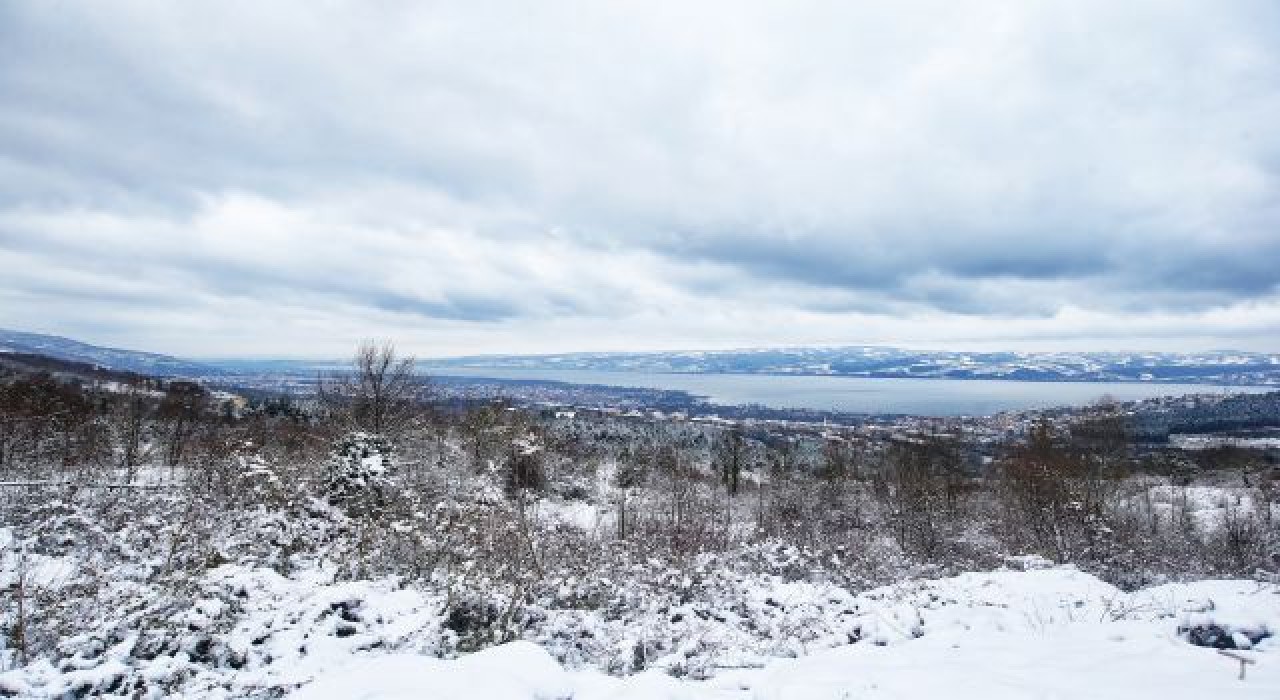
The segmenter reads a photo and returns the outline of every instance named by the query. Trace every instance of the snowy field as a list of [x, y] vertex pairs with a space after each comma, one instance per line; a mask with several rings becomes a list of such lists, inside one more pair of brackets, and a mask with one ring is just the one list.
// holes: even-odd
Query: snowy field
[[[140, 657], [133, 637], [95, 657], [73, 656], [55, 666], [46, 660], [0, 674], [0, 689], [10, 697], [49, 698], [124, 691], [125, 677], [170, 678], [173, 698], [230, 698], [284, 695], [305, 700], [489, 698], [519, 700], [650, 698], [836, 699], [841, 698], [1141, 698], [1280, 698], [1280, 586], [1252, 581], [1209, 581], [1165, 585], [1127, 593], [1070, 567], [965, 574], [945, 579], [908, 581], [854, 595], [836, 586], [763, 579], [749, 583], [730, 613], [671, 609], [665, 615], [686, 618], [683, 642], [668, 653], [693, 657], [716, 648], [710, 679], [676, 678], [671, 664], [630, 675], [611, 675], [587, 663], [565, 667], [534, 641], [515, 641], [453, 659], [440, 659], [431, 641], [441, 635], [441, 601], [393, 580], [328, 582], [314, 572], [287, 578], [268, 570], [226, 565], [206, 574], [202, 596], [190, 608], [172, 613], [168, 623], [187, 632], [179, 653]], [[30, 579], [60, 576], [56, 560], [30, 562]], [[751, 645], [746, 628], [789, 643], [766, 648]], [[1254, 661], [1239, 679], [1240, 662], [1202, 644], [1235, 647], [1233, 653]], [[609, 637], [610, 631], [579, 619], [575, 635]], [[643, 650], [643, 640], [619, 638], [614, 643]]]
[[1271, 449], [1280, 448], [1280, 436], [1251, 437], [1204, 434], [1174, 434], [1169, 436], [1169, 442], [1173, 447], [1189, 450], [1198, 450], [1228, 447], [1246, 449]]
[[[515, 700], [620, 698], [818, 700], [854, 698], [1141, 698], [1280, 698], [1280, 668], [1275, 637], [1251, 640], [1273, 632], [1280, 621], [1280, 588], [1243, 581], [1212, 581], [1156, 587], [1127, 595], [1084, 573], [1060, 570], [968, 574], [950, 579], [906, 583], [856, 596], [849, 603], [858, 612], [846, 624], [869, 635], [858, 643], [764, 664], [762, 668], [727, 670], [708, 681], [680, 681], [656, 671], [619, 679], [592, 671], [566, 671], [538, 646], [527, 642], [508, 643], [452, 662], [401, 654], [338, 661], [293, 696], [312, 700], [452, 698], [497, 698]], [[1239, 680], [1239, 662], [1212, 649], [1189, 644], [1187, 629], [1211, 629], [1213, 625], [1234, 636], [1236, 644], [1255, 648], [1235, 653], [1254, 661]]]

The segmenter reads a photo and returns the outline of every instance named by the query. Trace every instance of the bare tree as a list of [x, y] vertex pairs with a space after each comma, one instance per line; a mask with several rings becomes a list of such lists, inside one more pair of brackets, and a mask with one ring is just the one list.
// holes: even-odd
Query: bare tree
[[959, 446], [942, 436], [932, 435], [919, 438], [894, 442], [885, 455], [883, 474], [884, 486], [882, 490], [893, 534], [903, 548], [926, 557], [938, 556], [954, 523], [959, 519], [959, 501], [964, 481]]
[[148, 420], [153, 402], [140, 378], [126, 383], [114, 402], [112, 414], [116, 425], [116, 434], [120, 452], [120, 463], [125, 469], [124, 482], [131, 484], [135, 476], [137, 466], [146, 456], [144, 452], [145, 445], [144, 440]]
[[1070, 446], [1047, 420], [1043, 419], [1032, 425], [1026, 443], [1011, 450], [1001, 462], [999, 474], [1007, 514], [1013, 517], [1007, 527], [1028, 537], [1030, 542], [1063, 562], [1080, 554], [1091, 545], [1093, 532], [1100, 523], [1101, 504], [1091, 501], [1088, 491], [1101, 489], [1092, 483], [1090, 462]]
[[1129, 420], [1114, 402], [1106, 399], [1098, 403], [1092, 416], [1070, 426], [1070, 445], [1081, 464], [1080, 475], [1080, 497], [1085, 513], [1100, 515], [1107, 500], [1126, 473], [1132, 450], [1133, 430]]
[[715, 458], [720, 468], [721, 480], [725, 487], [729, 496], [734, 496], [739, 492], [742, 470], [746, 459], [744, 439], [741, 428], [735, 426], [726, 432], [715, 445], [716, 451]]
[[209, 394], [202, 386], [194, 382], [180, 381], [172, 381], [158, 407], [157, 415], [164, 425], [165, 461], [169, 466], [177, 466], [186, 454], [187, 448], [196, 431], [200, 419], [209, 406]]
[[851, 445], [843, 438], [834, 436], [827, 439], [823, 447], [823, 458], [819, 470], [819, 476], [830, 482], [839, 482], [854, 475], [856, 463], [854, 452]]
[[352, 366], [349, 371], [321, 382], [321, 397], [334, 413], [342, 418], [349, 429], [392, 437], [404, 430], [412, 416], [422, 383], [415, 373], [415, 358], [411, 356], [399, 356], [393, 344], [388, 341], [378, 342], [366, 341], [361, 343], [352, 359]]

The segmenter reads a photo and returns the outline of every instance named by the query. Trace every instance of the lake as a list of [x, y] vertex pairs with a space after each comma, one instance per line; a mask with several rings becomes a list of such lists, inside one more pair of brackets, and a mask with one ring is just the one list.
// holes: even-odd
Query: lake
[[722, 405], [758, 404], [773, 408], [797, 408], [862, 413], [893, 413], [940, 416], [961, 415], [984, 415], [1003, 411], [1089, 404], [1105, 396], [1124, 401], [1198, 393], [1268, 392], [1267, 387], [1228, 387], [1204, 384], [1167, 384], [1124, 382], [1037, 382], [1023, 381], [920, 379], [728, 374], [684, 374], [583, 370], [460, 368], [426, 368], [425, 372], [444, 376], [519, 380], [546, 380], [572, 383], [685, 391]]

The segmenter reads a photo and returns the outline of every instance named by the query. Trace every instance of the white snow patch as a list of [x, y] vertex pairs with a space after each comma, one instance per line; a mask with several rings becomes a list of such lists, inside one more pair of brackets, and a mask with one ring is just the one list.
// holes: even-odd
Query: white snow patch
[[[527, 642], [512, 642], [452, 662], [400, 654], [331, 667], [294, 696], [308, 700], [359, 698], [370, 700], [489, 698], [516, 700], [650, 698], [785, 700], [834, 700], [846, 698], [1091, 698], [1187, 700], [1226, 695], [1235, 698], [1280, 698], [1280, 661], [1274, 636], [1264, 638], [1245, 654], [1256, 660], [1243, 681], [1237, 679], [1238, 663], [1208, 648], [1192, 646], [1181, 631], [1186, 625], [1213, 623], [1232, 629], [1275, 632], [1280, 616], [1280, 588], [1248, 581], [1210, 581], [1162, 586], [1126, 594], [1085, 573], [1063, 568], [1020, 572], [969, 573], [949, 579], [904, 582], [837, 601], [856, 610], [855, 626], [864, 636], [860, 643], [816, 651], [795, 659], [771, 659], [754, 668], [725, 670], [709, 681], [682, 681], [651, 671], [619, 679], [593, 670], [564, 670], [541, 648]], [[812, 584], [792, 583], [752, 592], [750, 597], [772, 606], [794, 605], [812, 599], [817, 591]]]

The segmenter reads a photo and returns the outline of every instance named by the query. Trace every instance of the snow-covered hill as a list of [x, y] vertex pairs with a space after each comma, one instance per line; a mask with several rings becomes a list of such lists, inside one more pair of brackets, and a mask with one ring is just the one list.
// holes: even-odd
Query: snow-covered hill
[[1153, 381], [1280, 385], [1280, 354], [1235, 352], [1177, 353], [1044, 353], [915, 351], [888, 347], [858, 346], [853, 347], [758, 349], [698, 352], [604, 353], [522, 356], [483, 356], [443, 359], [430, 363], [438, 367], [557, 369], [694, 373], [725, 373], [900, 377], [1066, 381]]
[[[602, 617], [563, 610], [524, 639], [454, 658], [438, 644], [449, 635], [443, 598], [392, 579], [342, 581], [314, 568], [287, 577], [265, 568], [226, 563], [205, 573], [185, 606], [148, 610], [144, 591], [110, 587], [102, 592], [104, 622], [127, 630], [131, 618], [167, 631], [162, 647], [146, 640], [147, 630], [137, 629], [105, 648], [94, 629], [86, 628], [60, 642], [66, 658], [56, 664], [44, 660], [0, 674], [0, 695], [49, 699], [79, 692], [121, 694], [138, 678], [176, 698], [290, 697], [305, 700], [495, 699], [714, 698], [821, 700], [843, 698], [1133, 698], [1280, 697], [1280, 586], [1252, 581], [1202, 581], [1124, 592], [1088, 574], [1032, 559], [1017, 563], [1030, 569], [973, 573], [933, 580], [910, 580], [856, 594], [837, 586], [759, 576], [736, 580], [722, 602], [650, 611], [652, 619], [619, 626]], [[645, 636], [678, 627], [680, 633], [664, 661], [632, 674], [610, 662], [614, 649], [628, 655], [651, 646]], [[22, 563], [26, 581], [57, 580], [72, 564], [57, 557], [33, 556]], [[1211, 647], [1225, 646], [1252, 662], [1241, 681], [1238, 662]], [[12, 588], [16, 569], [10, 552], [1, 584]], [[675, 673], [699, 667], [698, 677]], [[588, 655], [567, 653], [575, 645]]]
[[[970, 573], [947, 579], [905, 582], [852, 597], [838, 590], [826, 591], [827, 607], [810, 593], [783, 586], [760, 589], [754, 597], [784, 605], [824, 606], [828, 616], [818, 624], [845, 629], [855, 643], [800, 652], [798, 656], [722, 670], [708, 681], [681, 681], [655, 671], [619, 679], [590, 670], [566, 671], [543, 649], [529, 642], [515, 642], [449, 662], [404, 653], [337, 659], [294, 695], [307, 700], [432, 698], [571, 699], [637, 698], [779, 700], [840, 700], [846, 698], [1157, 698], [1164, 700], [1216, 697], [1280, 698], [1280, 647], [1272, 636], [1280, 627], [1280, 588], [1247, 581], [1209, 581], [1162, 586], [1126, 593], [1071, 568], [1017, 572]], [[1236, 645], [1253, 649], [1230, 652], [1250, 660], [1244, 680], [1239, 679], [1239, 660], [1188, 642], [1217, 632], [1234, 636]], [[711, 622], [689, 638], [694, 647], [701, 636], [715, 634], [718, 624]]]
[[97, 366], [109, 370], [125, 371], [160, 377], [187, 377], [220, 375], [223, 371], [209, 365], [160, 354], [97, 346], [58, 336], [0, 329], [0, 352], [26, 353]]
[[[607, 511], [617, 464], [596, 473], [598, 496], [566, 471], [560, 478], [582, 485], [574, 501], [539, 499], [510, 511], [498, 484], [466, 463], [442, 479], [457, 487], [452, 496], [411, 508], [407, 519], [384, 520], [304, 493], [316, 481], [259, 456], [241, 454], [225, 495], [206, 481], [189, 491], [176, 488], [171, 467], [144, 467], [133, 491], [49, 489], [32, 499], [25, 483], [10, 483], [0, 530], [0, 697], [210, 698], [736, 698], [932, 697], [948, 687], [972, 689], [976, 697], [1213, 697], [1272, 697], [1280, 687], [1280, 589], [1272, 569], [1232, 568], [1257, 580], [1196, 580], [1126, 592], [1090, 574], [986, 543], [991, 552], [970, 558], [914, 560], [884, 536], [804, 546], [778, 538], [745, 539], [725, 549], [665, 555], [664, 536], [624, 541]], [[1228, 486], [1179, 491], [1168, 484], [1133, 480], [1124, 491], [1148, 507], [1139, 523], [1143, 538], [1166, 526], [1205, 537], [1178, 539], [1184, 546], [1227, 547], [1214, 533], [1228, 531], [1248, 541], [1248, 528], [1275, 521], [1275, 509], [1257, 517], [1259, 491]], [[1117, 548], [1107, 566], [1119, 581], [1170, 581], [1166, 574], [1136, 579], [1141, 559]], [[1179, 571], [1159, 546], [1124, 538], [1160, 571]], [[1227, 647], [1256, 661], [1244, 683], [1236, 679], [1236, 661], [1219, 655], [1213, 646]], [[339, 481], [376, 483], [385, 497], [395, 484], [363, 469]], [[968, 543], [985, 539], [978, 519], [968, 520], [963, 535]], [[847, 502], [870, 525], [875, 501]], [[1182, 569], [1188, 579], [1204, 575], [1203, 561]], [[526, 547], [537, 547], [538, 558], [517, 566]], [[879, 570], [894, 584], [876, 587], [869, 577]], [[928, 572], [997, 568], [948, 577]], [[750, 521], [752, 497], [736, 511]], [[643, 494], [632, 491], [632, 519]]]
[[[728, 350], [724, 351], [571, 353], [552, 355], [492, 355], [427, 359], [419, 363], [425, 370], [448, 368], [632, 371], [647, 372], [758, 374], [908, 378], [986, 379], [1049, 381], [1135, 381], [1280, 386], [1280, 354], [1227, 351], [1194, 353], [1118, 353], [1096, 352], [1058, 353], [923, 351], [874, 346], [851, 346]], [[0, 352], [23, 352], [157, 376], [211, 377], [221, 375], [314, 376], [317, 371], [342, 365], [336, 360], [229, 359], [214, 361], [195, 361], [160, 354], [96, 346], [64, 337], [0, 329]]]

